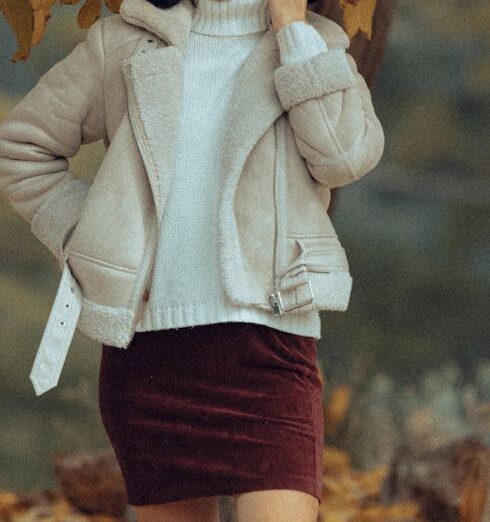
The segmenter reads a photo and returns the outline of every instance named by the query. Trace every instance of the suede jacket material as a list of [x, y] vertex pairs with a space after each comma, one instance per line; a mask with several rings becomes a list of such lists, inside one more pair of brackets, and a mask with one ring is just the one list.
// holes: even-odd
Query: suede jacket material
[[[191, 0], [184, 0], [170, 9], [160, 9], [145, 0], [124, 0], [119, 13], [98, 20], [89, 29], [86, 38], [65, 58], [54, 65], [0, 123], [0, 189], [17, 212], [30, 223], [33, 234], [54, 254], [63, 273], [57, 294], [30, 377], [38, 395], [55, 386], [76, 327], [93, 340], [125, 349], [132, 339], [141, 312], [155, 254], [157, 236], [172, 176], [171, 168], [182, 94], [182, 64], [194, 9]], [[349, 184], [372, 170], [381, 159], [384, 147], [384, 132], [372, 104], [371, 93], [348, 52], [349, 38], [340, 25], [309, 10], [305, 19], [323, 35], [329, 49], [308, 60], [281, 65], [275, 32], [270, 24], [239, 72], [227, 118], [227, 135], [219, 151], [224, 181], [220, 189], [219, 224], [220, 266], [227, 296], [234, 302], [280, 314], [301, 312], [309, 309], [346, 311], [353, 286], [347, 259], [328, 214], [331, 188]], [[103, 139], [107, 150], [93, 182], [89, 183], [71, 173], [67, 159], [76, 155], [81, 145]]]

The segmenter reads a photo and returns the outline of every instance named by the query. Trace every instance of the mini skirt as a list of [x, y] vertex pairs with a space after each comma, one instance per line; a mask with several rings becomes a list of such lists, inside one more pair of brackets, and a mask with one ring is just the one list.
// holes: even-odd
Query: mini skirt
[[267, 489], [293, 489], [309, 493], [321, 501], [324, 434], [323, 399], [323, 383], [318, 372], [316, 339], [279, 330], [265, 325], [246, 322], [225, 322], [171, 329], [137, 332], [126, 349], [102, 344], [98, 396], [101, 419], [121, 470], [129, 504], [135, 506], [170, 502], [205, 496], [228, 495]]

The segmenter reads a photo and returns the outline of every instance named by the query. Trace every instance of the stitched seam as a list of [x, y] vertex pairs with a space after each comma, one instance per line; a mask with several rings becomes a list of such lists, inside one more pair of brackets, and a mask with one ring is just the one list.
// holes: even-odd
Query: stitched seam
[[106, 51], [105, 54], [106, 59], [110, 58], [110, 57], [122, 48], [133, 43], [139, 41], [137, 40], [141, 39], [141, 35], [138, 35], [138, 36], [131, 40], [119, 45], [116, 43], [111, 46], [109, 52]]
[[[320, 150], [310, 144], [300, 137], [295, 133], [295, 137], [297, 138], [303, 143], [308, 146], [311, 150], [315, 151], [318, 155], [322, 156], [324, 155], [323, 151]], [[298, 110], [301, 110], [306, 117], [309, 118], [309, 116], [307, 112], [302, 108], [302, 104], [298, 104], [295, 108]]]
[[318, 233], [296, 232], [288, 232], [287, 237], [292, 238], [317, 238], [321, 239], [328, 238], [337, 238], [337, 236], [333, 234], [325, 233]]
[[66, 254], [70, 257], [77, 257], [85, 261], [90, 263], [97, 264], [104, 267], [111, 268], [128, 273], [133, 274], [137, 271], [135, 269], [119, 266], [112, 263], [109, 263], [102, 260], [73, 251], [66, 249]]
[[105, 64], [106, 56], [104, 46], [104, 27], [105, 19], [101, 25], [101, 36], [102, 58], [102, 98], [104, 106], [104, 123], [105, 133], [107, 137], [108, 131], [107, 127], [106, 108], [106, 102], [105, 79], [105, 71], [106, 69]]
[[309, 162], [313, 165], [319, 167], [331, 165], [330, 166], [336, 165], [342, 162], [347, 162], [347, 158], [351, 156], [358, 150], [362, 143], [362, 139], [365, 132], [360, 132], [357, 137], [353, 145], [347, 150], [337, 156], [333, 158], [328, 158], [323, 161], [312, 163], [314, 162]]
[[[341, 147], [334, 130], [326, 114], [326, 111], [320, 99], [316, 99], [320, 107], [320, 112], [325, 125], [334, 144], [337, 150], [339, 156], [345, 155], [346, 151]], [[343, 161], [346, 166], [348, 171], [353, 179], [354, 180], [358, 179], [349, 161], [344, 157]]]

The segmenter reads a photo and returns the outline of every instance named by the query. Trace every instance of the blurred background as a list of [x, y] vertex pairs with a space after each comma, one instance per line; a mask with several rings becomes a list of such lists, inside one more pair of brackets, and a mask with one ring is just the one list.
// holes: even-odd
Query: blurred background
[[[346, 416], [335, 429], [327, 430], [327, 442], [348, 452], [355, 466], [364, 470], [389, 461], [395, 448], [408, 441], [428, 448], [474, 432], [490, 439], [490, 226], [490, 4], [484, 0], [432, 2], [421, 0], [399, 0], [386, 46], [384, 60], [372, 92], [374, 105], [386, 133], [385, 155], [377, 167], [362, 179], [337, 191], [332, 219], [347, 253], [354, 282], [348, 312], [322, 312], [322, 339], [318, 342], [320, 362], [325, 378], [325, 401], [344, 384], [350, 398]], [[29, 227], [2, 198], [0, 212], [0, 488], [19, 490], [51, 487], [55, 482], [50, 461], [54, 452], [95, 451], [109, 445], [97, 408], [97, 380], [101, 347], [77, 330], [58, 387], [37, 398], [28, 377], [58, 286], [60, 273], [52, 254], [31, 235]], [[33, 87], [46, 70], [69, 53], [86, 33], [76, 25], [77, 6], [55, 6], [43, 41], [33, 49], [27, 62], [10, 63], [16, 44], [7, 23], [0, 17], [0, 117]], [[94, 176], [104, 150], [101, 142], [85, 146], [70, 162], [73, 172], [89, 180]]]

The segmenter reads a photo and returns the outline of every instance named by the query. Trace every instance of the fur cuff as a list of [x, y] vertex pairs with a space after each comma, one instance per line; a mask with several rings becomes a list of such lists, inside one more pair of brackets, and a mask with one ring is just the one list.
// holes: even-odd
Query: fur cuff
[[312, 98], [317, 98], [334, 91], [355, 86], [358, 80], [349, 63], [345, 50], [337, 47], [315, 55], [310, 60], [281, 65], [275, 70], [274, 75], [276, 90], [282, 106], [287, 111], [293, 106]]

